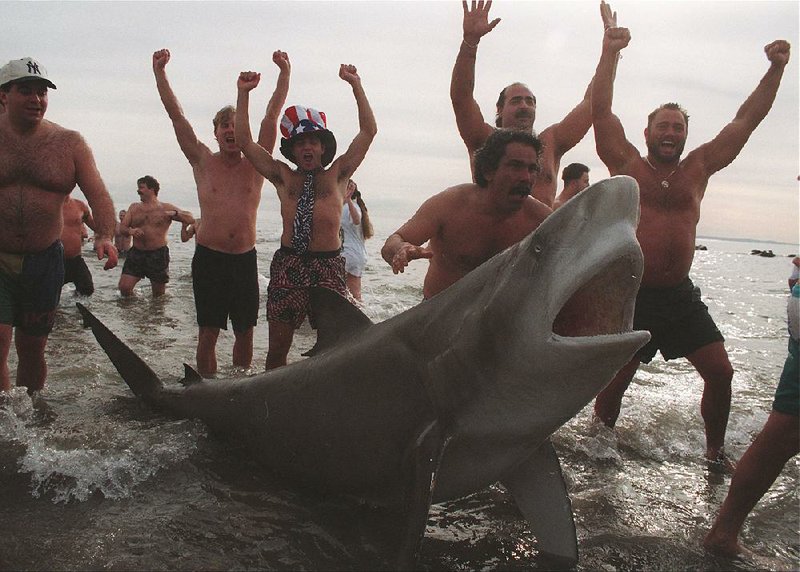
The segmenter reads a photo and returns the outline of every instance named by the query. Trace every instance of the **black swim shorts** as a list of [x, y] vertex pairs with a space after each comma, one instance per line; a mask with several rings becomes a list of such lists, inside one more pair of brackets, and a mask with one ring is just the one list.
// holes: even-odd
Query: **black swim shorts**
[[122, 274], [126, 274], [140, 278], [148, 278], [153, 282], [165, 284], [169, 282], [168, 268], [170, 260], [169, 249], [166, 245], [157, 249], [151, 250], [142, 250], [132, 247], [129, 251], [123, 267]]
[[71, 258], [65, 260], [64, 265], [65, 274], [64, 275], [64, 284], [70, 283], [74, 283], [77, 292], [82, 295], [89, 296], [93, 294], [94, 290], [93, 279], [85, 261], [82, 256], [78, 256]]
[[243, 332], [256, 325], [259, 305], [259, 292], [256, 248], [242, 254], [232, 254], [216, 251], [197, 244], [192, 262], [192, 272], [193, 286], [198, 326], [226, 329], [229, 316], [234, 331]]
[[64, 277], [64, 255], [61, 241], [57, 240], [45, 250], [31, 254], [18, 254], [0, 253], [0, 323], [12, 325], [30, 336], [46, 336], [51, 332], [55, 321], [55, 313], [60, 300]]
[[700, 289], [687, 277], [683, 282], [674, 287], [666, 288], [641, 288], [637, 296], [634, 320], [634, 329], [651, 331], [651, 340], [638, 352], [637, 357], [644, 363], [649, 363], [659, 350], [666, 361], [684, 357], [711, 343], [725, 341], [701, 299]]

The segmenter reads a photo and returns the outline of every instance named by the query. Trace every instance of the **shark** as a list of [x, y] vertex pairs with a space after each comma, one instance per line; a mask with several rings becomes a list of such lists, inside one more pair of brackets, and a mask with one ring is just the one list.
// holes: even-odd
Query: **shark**
[[176, 417], [201, 419], [213, 432], [238, 439], [261, 463], [299, 484], [395, 508], [402, 528], [396, 558], [397, 568], [413, 568], [422, 547], [430, 505], [465, 496], [499, 482], [510, 492], [535, 537], [540, 556], [551, 566], [569, 567], [578, 562], [577, 540], [570, 498], [550, 435], [579, 413], [649, 339], [649, 332], [632, 330], [635, 301], [643, 270], [642, 253], [635, 236], [639, 216], [638, 185], [632, 177], [618, 176], [594, 184], [560, 207], [526, 238], [498, 254], [437, 295], [377, 324], [344, 298], [326, 289], [312, 289], [311, 302], [319, 332], [313, 355], [272, 371], [238, 378], [205, 380], [186, 363], [183, 382], [165, 385], [150, 367], [81, 303], [77, 303], [84, 320], [132, 392], [150, 406]]

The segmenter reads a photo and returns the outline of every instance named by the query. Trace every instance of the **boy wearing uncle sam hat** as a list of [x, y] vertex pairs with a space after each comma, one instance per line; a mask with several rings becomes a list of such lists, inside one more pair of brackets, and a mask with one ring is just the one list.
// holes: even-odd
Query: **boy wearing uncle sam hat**
[[272, 157], [268, 151], [253, 141], [249, 125], [249, 92], [259, 84], [260, 74], [248, 71], [240, 74], [237, 84], [238, 96], [235, 124], [235, 140], [253, 166], [277, 188], [283, 225], [281, 244], [271, 263], [267, 307], [269, 330], [269, 345], [265, 368], [270, 369], [286, 364], [295, 329], [299, 328], [307, 315], [314, 326], [309, 306], [309, 287], [321, 286], [346, 296], [345, 272], [339, 230], [341, 213], [349, 180], [363, 160], [377, 131], [375, 119], [355, 66], [342, 64], [338, 75], [352, 87], [358, 110], [359, 131], [344, 154], [333, 160], [336, 152], [336, 140], [328, 128], [325, 113], [298, 105], [287, 108], [281, 121], [281, 153], [296, 166], [296, 170]]

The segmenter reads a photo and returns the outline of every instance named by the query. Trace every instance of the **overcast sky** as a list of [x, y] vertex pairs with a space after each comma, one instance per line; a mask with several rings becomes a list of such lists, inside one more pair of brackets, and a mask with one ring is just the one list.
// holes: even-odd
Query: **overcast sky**
[[[193, 179], [156, 92], [151, 65], [152, 52], [168, 47], [173, 55], [166, 72], [197, 135], [215, 150], [211, 120], [217, 109], [236, 100], [235, 82], [240, 70], [262, 71], [262, 83], [251, 97], [251, 119], [260, 118], [278, 73], [270, 57], [277, 48], [290, 53], [292, 80], [287, 104], [302, 104], [324, 110], [342, 150], [357, 132], [357, 115], [350, 87], [337, 77], [339, 63], [356, 64], [376, 115], [380, 131], [356, 178], [367, 196], [379, 194], [400, 204], [416, 206], [433, 193], [469, 179], [469, 166], [448, 99], [450, 74], [461, 38], [461, 2], [364, 2], [1, 2], [0, 63], [31, 55], [45, 66], [58, 89], [50, 94], [48, 119], [81, 132], [92, 147], [102, 174], [119, 208], [135, 201], [135, 178], [151, 173], [187, 207], [196, 205]], [[620, 24], [631, 29], [632, 41], [623, 53], [616, 80], [614, 107], [631, 141], [642, 151], [646, 115], [662, 102], [677, 101], [691, 114], [687, 151], [711, 139], [731, 119], [769, 67], [762, 47], [776, 38], [791, 41], [793, 53], [774, 106], [733, 164], [711, 178], [702, 210], [699, 234], [798, 242], [798, 178], [800, 174], [798, 68], [798, 1], [696, 2], [631, 0], [612, 3]], [[514, 81], [527, 82], [538, 98], [536, 127], [539, 131], [559, 120], [580, 101], [596, 66], [603, 34], [597, 1], [495, 1], [491, 14], [503, 21], [479, 44], [475, 97], [489, 120], [500, 88]], [[596, 155], [592, 131], [561, 161], [589, 164], [593, 181], [608, 175]]]

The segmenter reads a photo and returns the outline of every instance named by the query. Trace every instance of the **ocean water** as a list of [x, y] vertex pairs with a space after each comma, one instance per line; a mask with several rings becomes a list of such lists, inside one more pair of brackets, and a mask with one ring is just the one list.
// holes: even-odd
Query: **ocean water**
[[[199, 421], [173, 421], [150, 411], [134, 398], [88, 330], [82, 329], [75, 301], [81, 301], [142, 356], [168, 384], [183, 377], [183, 362], [194, 364], [196, 333], [190, 271], [193, 243], [181, 244], [173, 225], [171, 279], [165, 297], [153, 301], [147, 281], [140, 282], [135, 298], [121, 300], [115, 288], [121, 269], [104, 272], [96, 260], [89, 262], [98, 291], [90, 298], [80, 298], [66, 285], [47, 351], [49, 374], [46, 388], [34, 403], [22, 390], [14, 390], [0, 405], [0, 568], [8, 570], [198, 570], [362, 570], [391, 568], [394, 516], [338, 498], [317, 496], [276, 478], [231, 443], [216, 440]], [[580, 571], [800, 569], [799, 461], [795, 457], [752, 513], [742, 533], [742, 542], [762, 556], [757, 560], [726, 560], [707, 555], [699, 544], [728, 490], [730, 478], [707, 473], [703, 462], [704, 436], [699, 410], [702, 382], [685, 359], [667, 363], [659, 358], [641, 368], [627, 394], [616, 431], [597, 429], [588, 407], [553, 436], [570, 492], [579, 539]], [[693, 276], [723, 333], [735, 371], [727, 449], [739, 458], [766, 420], [786, 353], [786, 300], [790, 258], [797, 246], [700, 238], [708, 250], [696, 252]], [[537, 567], [536, 543], [508, 493], [499, 485], [432, 509], [419, 562], [420, 570], [526, 570]], [[377, 233], [367, 244], [370, 260], [364, 279], [364, 312], [374, 321], [383, 321], [419, 302], [426, 262], [416, 261], [406, 273], [395, 276], [378, 255], [384, 239], [410, 215], [416, 205], [369, 204]], [[260, 372], [268, 345], [263, 299], [256, 332], [254, 365], [249, 373], [230, 367], [232, 334], [223, 332], [217, 347], [221, 377]], [[257, 246], [262, 291], [265, 295], [269, 262], [278, 243], [279, 227], [269, 198], [262, 207]], [[314, 333], [305, 325], [295, 338], [291, 362], [314, 343]], [[751, 256], [751, 249], [773, 249], [775, 258]], [[12, 376], [17, 364], [12, 348]]]

